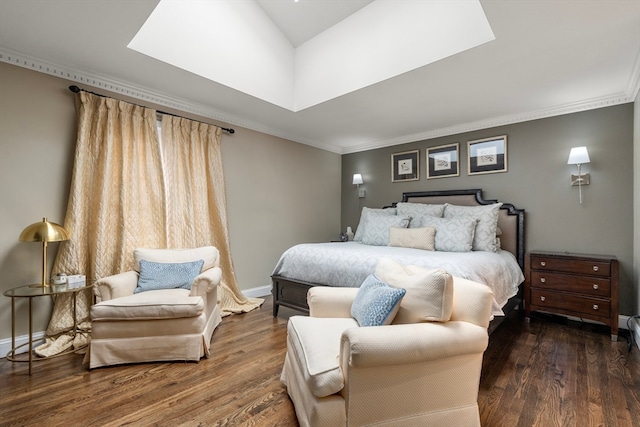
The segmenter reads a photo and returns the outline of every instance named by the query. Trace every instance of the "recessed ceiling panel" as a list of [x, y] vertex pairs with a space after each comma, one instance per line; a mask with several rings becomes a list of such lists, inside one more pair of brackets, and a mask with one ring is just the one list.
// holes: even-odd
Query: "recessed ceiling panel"
[[286, 0], [255, 0], [259, 4], [290, 41], [293, 46], [297, 47], [369, 4], [374, 0], [357, 0], [339, 1], [317, 0], [302, 0], [298, 1]]
[[479, 1], [378, 1], [372, 3], [300, 46], [296, 49], [295, 87], [296, 110], [301, 110], [413, 70], [496, 39]]
[[295, 48], [256, 1], [181, 2], [162, 0], [128, 46], [137, 51], [291, 111], [299, 111], [418, 68], [492, 40], [494, 35], [478, 0], [450, 1], [374, 1]]
[[294, 50], [291, 44], [255, 1], [171, 1], [161, 0], [157, 6], [127, 47], [139, 52], [224, 85], [290, 110], [294, 104], [293, 93]]

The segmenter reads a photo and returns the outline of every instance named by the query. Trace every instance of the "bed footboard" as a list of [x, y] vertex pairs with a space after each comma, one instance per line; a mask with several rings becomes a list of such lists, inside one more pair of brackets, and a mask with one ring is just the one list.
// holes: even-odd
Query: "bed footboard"
[[276, 317], [278, 313], [279, 306], [283, 306], [298, 310], [305, 314], [309, 313], [307, 302], [307, 293], [309, 289], [314, 286], [322, 286], [316, 284], [300, 281], [295, 281], [279, 276], [273, 275], [272, 280], [273, 310], [273, 316]]

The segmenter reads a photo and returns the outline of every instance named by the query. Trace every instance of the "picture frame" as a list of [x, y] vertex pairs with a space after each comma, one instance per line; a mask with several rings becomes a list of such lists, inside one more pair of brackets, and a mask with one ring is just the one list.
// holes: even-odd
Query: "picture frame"
[[507, 135], [502, 135], [494, 137], [468, 141], [468, 175], [473, 175], [504, 172], [507, 172]]
[[419, 180], [419, 150], [413, 150], [391, 154], [391, 176], [392, 182], [402, 182]]
[[450, 144], [427, 148], [426, 151], [426, 161], [427, 167], [426, 178], [429, 179], [459, 176], [459, 143], [453, 143], [455, 144]]

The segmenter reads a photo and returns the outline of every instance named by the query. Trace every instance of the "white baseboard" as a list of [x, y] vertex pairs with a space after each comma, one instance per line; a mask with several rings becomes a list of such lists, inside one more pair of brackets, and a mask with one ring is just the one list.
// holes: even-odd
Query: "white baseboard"
[[242, 292], [245, 297], [254, 297], [252, 298], [265, 297], [271, 295], [272, 285], [267, 285], [244, 290], [242, 290]]
[[[17, 336], [15, 342], [16, 347], [23, 345], [16, 352], [16, 354], [28, 353], [28, 333], [27, 335]], [[0, 340], [0, 357], [4, 358], [11, 349], [11, 338], [8, 338]], [[33, 333], [33, 346], [34, 348], [44, 340], [45, 334], [44, 330], [42, 331]]]
[[[241, 290], [244, 296], [252, 298], [257, 298], [271, 295], [272, 285], [266, 285], [245, 290]], [[4, 358], [11, 349], [11, 338], [8, 338], [0, 340], [0, 358]], [[34, 343], [38, 343], [45, 338], [45, 331], [33, 332], [33, 337]], [[28, 343], [28, 335], [16, 336], [16, 346]], [[23, 347], [20, 347], [16, 353], [20, 354], [28, 352], [28, 345], [24, 345]]]

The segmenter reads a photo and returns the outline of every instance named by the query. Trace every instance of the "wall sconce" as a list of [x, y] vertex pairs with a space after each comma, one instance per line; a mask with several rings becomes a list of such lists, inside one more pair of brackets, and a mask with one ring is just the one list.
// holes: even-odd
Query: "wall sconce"
[[571, 186], [579, 186], [579, 201], [582, 205], [582, 185], [589, 185], [590, 181], [590, 174], [581, 174], [581, 165], [583, 164], [590, 163], [590, 160], [587, 148], [584, 146], [579, 147], [573, 147], [570, 152], [569, 158], [567, 164], [575, 164], [577, 167], [577, 175], [571, 175]]
[[366, 193], [364, 189], [362, 190], [359, 188], [361, 183], [362, 185], [363, 183], [363, 179], [361, 174], [354, 174], [352, 184], [356, 185], [358, 192], [358, 197], [363, 199], [366, 195]]

